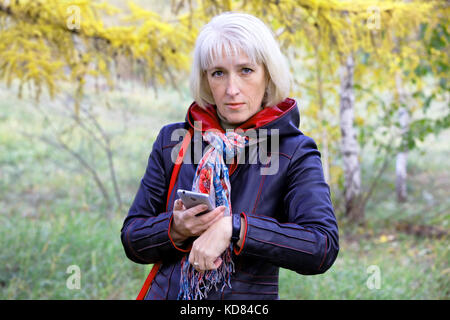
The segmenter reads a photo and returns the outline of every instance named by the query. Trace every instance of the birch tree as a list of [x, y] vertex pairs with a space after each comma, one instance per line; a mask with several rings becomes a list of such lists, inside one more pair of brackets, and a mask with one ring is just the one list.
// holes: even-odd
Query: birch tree
[[410, 117], [409, 112], [406, 106], [408, 102], [406, 101], [408, 100], [403, 83], [402, 76], [401, 72], [397, 72], [395, 76], [396, 88], [399, 102], [400, 106], [398, 112], [398, 120], [400, 128], [400, 134], [402, 142], [398, 154], [397, 152], [395, 169], [396, 177], [396, 193], [398, 202], [406, 202], [407, 198], [407, 169], [408, 147], [406, 141], [406, 135], [409, 130]]
[[363, 217], [363, 212], [360, 206], [360, 198], [362, 194], [361, 185], [361, 175], [359, 153], [359, 148], [354, 125], [354, 72], [355, 64], [353, 54], [349, 54], [340, 69], [340, 114], [341, 136], [341, 152], [343, 160], [344, 180], [344, 192], [347, 216], [353, 220], [360, 221]]

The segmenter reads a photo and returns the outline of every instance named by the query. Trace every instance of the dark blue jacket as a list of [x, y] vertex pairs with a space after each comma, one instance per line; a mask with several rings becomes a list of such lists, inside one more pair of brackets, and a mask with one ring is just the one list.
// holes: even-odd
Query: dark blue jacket
[[[287, 99], [276, 106], [264, 109], [239, 127], [245, 130], [252, 129], [267, 129], [268, 140], [257, 149], [265, 148], [266, 154], [270, 156], [270, 162], [265, 164], [258, 160], [256, 165], [249, 146], [242, 155], [246, 160], [230, 164], [231, 200], [233, 214], [242, 214], [247, 224], [242, 248], [234, 248], [233, 257], [236, 270], [231, 279], [232, 288], [225, 287], [223, 292], [215, 291], [208, 293], [208, 299], [278, 299], [278, 276], [280, 267], [306, 275], [320, 274], [329, 269], [336, 259], [339, 250], [338, 237], [338, 228], [331, 201], [329, 187], [325, 181], [319, 152], [314, 141], [299, 130], [299, 111], [295, 100]], [[194, 150], [202, 150], [208, 145], [194, 134], [190, 148], [180, 169], [177, 182], [171, 193], [166, 210], [166, 203], [169, 183], [177, 152], [183, 138], [182, 133], [195, 125], [194, 121], [201, 121], [203, 130], [214, 128], [221, 129], [214, 106], [203, 109], [193, 103], [188, 111], [185, 122], [171, 124], [163, 127], [153, 145], [145, 174], [121, 231], [121, 238], [127, 257], [136, 263], [147, 264], [162, 262], [145, 299], [176, 299], [179, 291], [180, 269], [180, 260], [189, 250], [189, 245], [180, 248], [175, 245], [169, 236], [173, 205], [177, 188], [191, 190], [195, 170], [200, 156]], [[274, 160], [278, 169], [276, 174], [261, 174], [261, 168], [269, 168]], [[272, 142], [277, 137], [280, 146], [273, 147]]]

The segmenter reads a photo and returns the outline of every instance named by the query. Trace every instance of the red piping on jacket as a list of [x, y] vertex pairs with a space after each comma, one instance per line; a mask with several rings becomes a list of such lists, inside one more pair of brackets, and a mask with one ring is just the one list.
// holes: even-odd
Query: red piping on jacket
[[233, 250], [236, 255], [239, 255], [242, 251], [244, 247], [247, 235], [248, 229], [248, 223], [246, 214], [243, 212], [240, 213], [241, 217], [244, 217], [245, 223], [245, 230], [241, 247], [240, 247], [238, 251], [235, 245], [233, 248]]
[[[170, 198], [177, 179], [180, 168], [187, 148], [191, 141], [193, 133], [193, 129], [191, 127], [188, 132], [183, 139], [182, 145], [173, 169], [169, 186], [166, 204], [166, 211], [168, 211]], [[146, 279], [136, 299], [137, 300], [143, 300], [145, 297], [161, 265], [161, 262], [158, 262], [153, 265], [152, 269]], [[169, 233], [169, 238], [173, 245], [174, 245], [172, 240]], [[170, 224], [169, 226], [168, 232], [170, 232]], [[175, 247], [180, 250], [176, 245]]]

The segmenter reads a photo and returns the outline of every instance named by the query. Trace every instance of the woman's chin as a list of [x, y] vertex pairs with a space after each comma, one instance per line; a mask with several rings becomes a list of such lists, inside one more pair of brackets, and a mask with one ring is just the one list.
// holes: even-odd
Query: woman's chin
[[229, 121], [228, 120], [228, 124], [229, 124], [236, 127], [240, 125], [246, 121], [246, 119], [240, 120], [242, 119], [233, 119]]

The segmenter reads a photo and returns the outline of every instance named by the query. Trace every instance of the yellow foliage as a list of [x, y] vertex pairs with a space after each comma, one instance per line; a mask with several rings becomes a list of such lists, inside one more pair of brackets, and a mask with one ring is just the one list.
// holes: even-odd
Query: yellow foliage
[[355, 117], [355, 122], [357, 126], [362, 127], [364, 125], [365, 121], [366, 120], [362, 117], [358, 116]]
[[107, 15], [122, 13], [119, 9], [104, 1], [82, 0], [58, 1], [60, 0], [12, 1], [0, 0], [0, 79], [10, 85], [13, 79], [20, 79], [20, 86], [27, 82], [32, 82], [36, 87], [36, 99], [41, 94], [42, 87], [46, 87], [52, 96], [57, 92], [58, 82], [68, 80], [79, 84], [75, 95], [81, 99], [86, 76], [105, 77], [110, 81], [110, 63], [116, 63], [115, 59], [125, 55], [132, 61], [147, 61], [146, 68], [140, 71], [164, 84], [171, 75], [169, 69], [186, 70], [189, 65], [189, 56], [195, 36], [183, 22], [166, 22], [156, 13], [141, 8], [129, 1], [130, 14], [122, 18], [126, 25], [106, 27], [102, 19]]
[[[317, 83], [321, 83], [322, 93], [312, 95], [338, 98], [336, 72], [342, 58], [350, 52], [364, 51], [370, 54], [371, 74], [382, 81], [385, 86], [394, 88], [394, 76], [398, 70], [413, 70], [420, 62], [420, 57], [417, 53], [424, 50], [419, 42], [414, 40], [411, 33], [423, 23], [429, 23], [427, 34], [429, 37], [437, 16], [448, 13], [448, 9], [435, 8], [444, 1], [357, 0], [351, 1], [329, 0], [286, 0], [278, 1], [256, 0], [229, 0], [225, 1], [209, 0], [171, 0], [172, 8], [188, 8], [189, 12], [185, 11], [167, 21], [157, 13], [140, 7], [132, 1], [128, 1], [128, 13], [103, 1], [95, 0], [26, 0], [12, 1], [0, 0], [0, 79], [9, 84], [15, 79], [20, 79], [20, 85], [30, 82], [36, 86], [36, 96], [45, 86], [52, 95], [57, 93], [59, 81], [69, 81], [83, 85], [87, 76], [104, 77], [112, 83], [111, 67], [122, 57], [145, 66], [139, 69], [146, 80], [150, 78], [166, 84], [175, 71], [186, 72], [190, 65], [190, 56], [197, 33], [203, 24], [220, 12], [232, 10], [253, 13], [272, 27], [285, 52], [290, 47], [300, 47], [312, 61], [312, 65], [303, 64], [313, 76], [319, 68], [322, 79], [318, 80], [319, 75], [308, 84], [315, 90], [319, 90]], [[336, 104], [324, 99], [323, 104], [316, 109], [325, 114], [336, 114]], [[108, 26], [103, 19], [111, 14], [119, 16], [120, 25]], [[360, 81], [368, 73], [364, 65], [358, 65], [354, 79]], [[432, 55], [443, 58], [445, 53], [433, 49]], [[313, 107], [309, 112], [313, 118], [318, 115]], [[318, 121], [331, 121], [318, 116]], [[83, 89], [77, 88], [77, 97]], [[374, 69], [375, 64], [383, 67]], [[408, 77], [415, 77], [412, 71]]]

